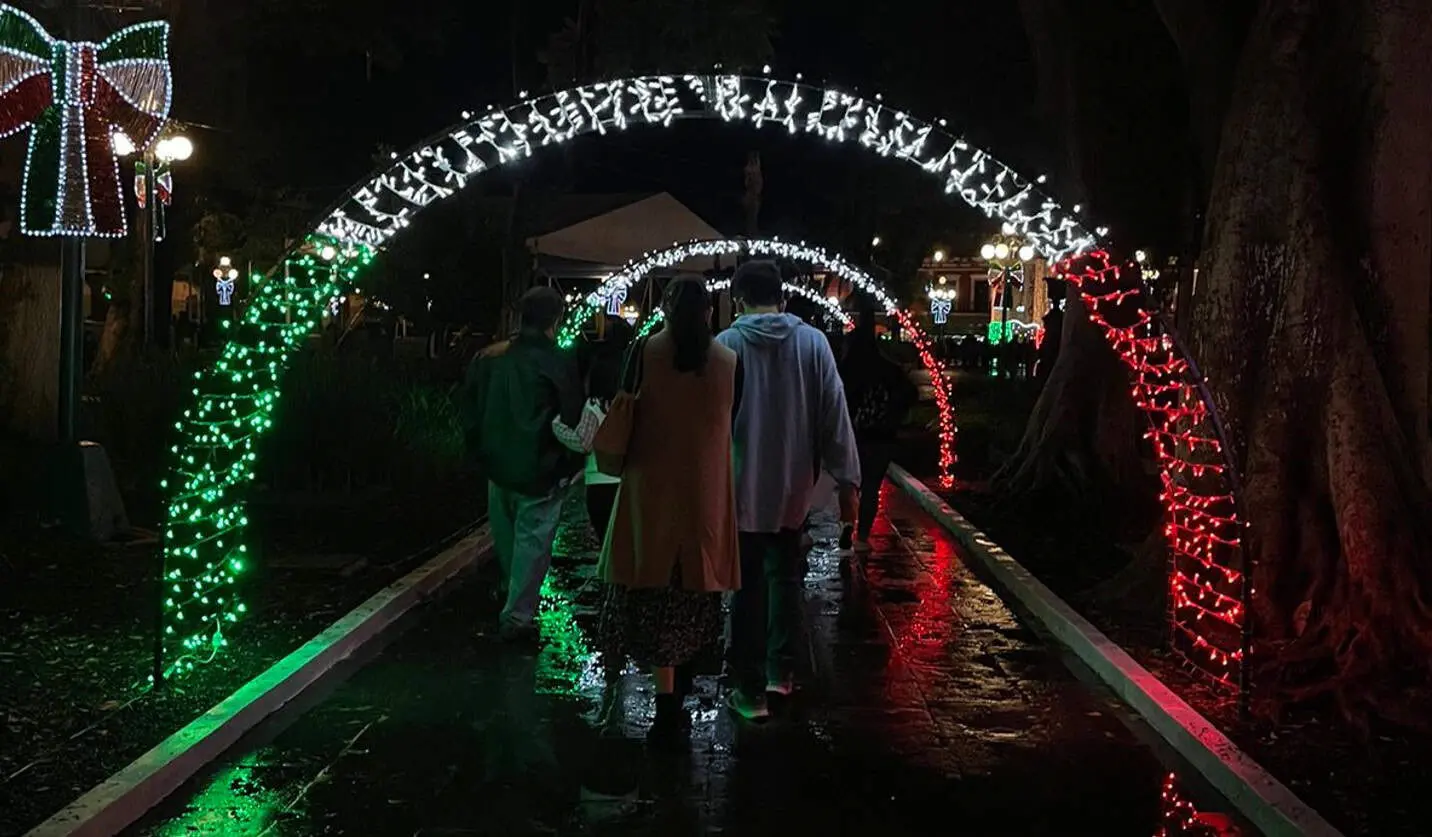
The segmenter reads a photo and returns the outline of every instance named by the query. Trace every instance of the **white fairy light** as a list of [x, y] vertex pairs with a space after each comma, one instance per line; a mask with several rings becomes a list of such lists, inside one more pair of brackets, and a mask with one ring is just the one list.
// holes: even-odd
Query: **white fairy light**
[[793, 134], [810, 134], [835, 142], [859, 144], [879, 155], [911, 163], [939, 180], [944, 188], [993, 219], [1001, 220], [1053, 262], [1094, 248], [1098, 239], [1075, 217], [1079, 208], [1065, 209], [1038, 189], [1045, 179], [1026, 180], [987, 153], [944, 131], [944, 120], [925, 122], [884, 104], [879, 97], [869, 100], [847, 92], [765, 77], [695, 74], [680, 76], [646, 76], [592, 84], [532, 98], [470, 118], [409, 155], [401, 158], [344, 197], [321, 224], [318, 232], [340, 240], [377, 247], [408, 226], [419, 211], [455, 193], [481, 172], [526, 159], [537, 149], [560, 144], [587, 133], [603, 134], [638, 126], [669, 126], [679, 118], [704, 117], [761, 126], [774, 122]]

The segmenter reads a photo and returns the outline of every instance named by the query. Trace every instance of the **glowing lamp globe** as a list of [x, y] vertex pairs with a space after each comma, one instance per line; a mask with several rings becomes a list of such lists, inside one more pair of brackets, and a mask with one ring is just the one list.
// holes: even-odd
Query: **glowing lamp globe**
[[112, 144], [115, 155], [119, 157], [125, 157], [131, 155], [137, 150], [132, 140], [127, 134], [122, 131], [116, 131], [112, 136]]
[[1035, 257], [1035, 251], [1033, 247], [1029, 245], [1024, 245], [1019, 249], [1018, 254], [1021, 261], [1029, 262]]
[[983, 259], [988, 260], [993, 260], [996, 255], [996, 247], [992, 244], [987, 243], [981, 247], [980, 254]]

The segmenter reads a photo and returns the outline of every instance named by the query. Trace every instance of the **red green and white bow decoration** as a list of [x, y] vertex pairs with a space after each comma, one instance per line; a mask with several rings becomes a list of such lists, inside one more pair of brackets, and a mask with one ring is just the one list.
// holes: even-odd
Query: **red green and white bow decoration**
[[61, 41], [51, 37], [32, 16], [7, 5], [0, 5], [0, 138], [31, 129], [22, 190], [21, 229], [24, 234], [47, 236], [123, 236], [126, 230], [122, 188], [114, 142], [115, 133], [124, 133], [136, 148], [145, 148], [156, 139], [168, 116], [172, 98], [171, 73], [168, 58], [168, 25], [163, 22], [145, 23], [123, 29], [99, 43]]
[[990, 289], [992, 294], [998, 294], [1004, 291], [1005, 280], [1007, 275], [1013, 289], [1021, 289], [1024, 284], [1024, 277], [1023, 264], [1015, 263], [1005, 267], [991, 267], [987, 277]]

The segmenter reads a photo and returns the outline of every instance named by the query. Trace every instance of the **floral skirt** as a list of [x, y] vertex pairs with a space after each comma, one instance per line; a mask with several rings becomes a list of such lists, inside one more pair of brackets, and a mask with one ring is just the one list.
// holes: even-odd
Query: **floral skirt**
[[628, 656], [641, 665], [664, 667], [682, 665], [720, 641], [723, 627], [722, 594], [684, 590], [681, 586], [680, 567], [677, 561], [670, 584], [663, 588], [629, 588], [616, 584], [608, 584], [603, 604], [599, 631], [601, 647], [610, 664]]

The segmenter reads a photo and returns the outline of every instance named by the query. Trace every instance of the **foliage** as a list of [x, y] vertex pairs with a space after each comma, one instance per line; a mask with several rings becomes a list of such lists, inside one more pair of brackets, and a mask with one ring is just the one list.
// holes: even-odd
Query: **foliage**
[[240, 213], [235, 213], [214, 202], [207, 203], [200, 218], [191, 231], [196, 263], [203, 265], [214, 264], [222, 254], [232, 257], [236, 264], [252, 263], [256, 270], [265, 270], [277, 263], [293, 241], [305, 233], [313, 213], [313, 206], [306, 196], [282, 188], [257, 190], [248, 196], [248, 206]]
[[398, 392], [396, 398], [397, 416], [394, 434], [400, 449], [405, 453], [409, 473], [418, 476], [440, 477], [448, 475], [460, 467], [465, 457], [465, 439], [455, 398], [456, 386], [444, 387], [414, 382]]
[[275, 421], [259, 459], [265, 464], [260, 480], [280, 490], [348, 491], [352, 489], [408, 485], [451, 474], [462, 466], [463, 438], [450, 388], [429, 380], [431, 368], [344, 348], [322, 347], [303, 352], [294, 362]]

